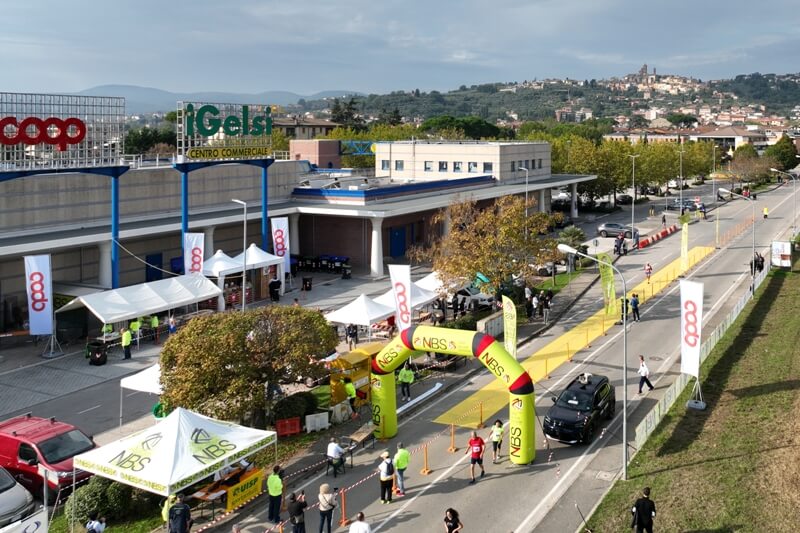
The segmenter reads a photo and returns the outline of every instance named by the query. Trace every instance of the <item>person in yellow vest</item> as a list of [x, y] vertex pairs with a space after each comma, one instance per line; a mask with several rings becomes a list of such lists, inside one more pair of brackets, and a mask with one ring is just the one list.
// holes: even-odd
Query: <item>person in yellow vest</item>
[[269, 475], [267, 481], [269, 501], [268, 508], [268, 520], [276, 524], [281, 521], [280, 516], [281, 502], [283, 491], [283, 484], [281, 476], [281, 470], [280, 465], [275, 465], [273, 468], [273, 473]]
[[768, 218], [768, 207], [765, 206], [763, 209], [763, 218], [766, 219]]
[[408, 450], [404, 448], [403, 442], [398, 442], [396, 452], [393, 460], [395, 465], [396, 479], [396, 496], [405, 496], [404, 473], [408, 467], [410, 462], [410, 454]]
[[414, 381], [414, 373], [410, 368], [408, 362], [406, 362], [399, 372], [398, 377], [398, 381], [401, 387], [401, 394], [402, 400], [407, 402], [411, 400], [410, 390], [410, 386]]
[[121, 344], [123, 348], [124, 354], [124, 359], [131, 359], [131, 348], [132, 336], [131, 331], [127, 328], [122, 328], [121, 333]]
[[101, 334], [105, 337], [110, 334], [113, 333], [113, 325], [111, 324], [104, 324], [101, 329]]
[[136, 338], [137, 342], [137, 347], [138, 349], [143, 320], [140, 318], [135, 318], [130, 324], [130, 330], [132, 334]]
[[355, 403], [357, 395], [355, 386], [352, 382], [351, 378], [345, 376], [344, 381], [344, 389], [350, 405], [352, 413], [351, 414], [351, 418], [354, 418], [358, 416], [355, 407]]
[[504, 432], [503, 425], [502, 421], [498, 419], [495, 422], [490, 431], [490, 439], [492, 443], [493, 451], [493, 463], [495, 463], [499, 460], [501, 446]]
[[158, 330], [159, 326], [159, 320], [158, 316], [154, 314], [150, 318], [150, 326], [153, 331], [154, 338], [154, 342], [157, 344], [159, 340]]

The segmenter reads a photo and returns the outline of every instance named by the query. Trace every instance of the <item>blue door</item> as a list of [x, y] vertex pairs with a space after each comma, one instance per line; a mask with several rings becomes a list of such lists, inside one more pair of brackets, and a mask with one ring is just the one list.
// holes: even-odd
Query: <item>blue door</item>
[[395, 227], [390, 229], [390, 256], [395, 257], [404, 257], [406, 250], [406, 226], [401, 227]]
[[160, 280], [162, 279], [162, 270], [163, 256], [161, 252], [157, 254], [146, 255], [145, 260], [147, 264], [146, 267], [146, 281], [148, 282]]

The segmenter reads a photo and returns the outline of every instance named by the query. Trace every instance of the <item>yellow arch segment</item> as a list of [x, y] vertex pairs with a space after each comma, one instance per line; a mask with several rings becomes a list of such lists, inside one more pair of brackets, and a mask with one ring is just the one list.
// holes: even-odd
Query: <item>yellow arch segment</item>
[[528, 464], [535, 459], [535, 400], [533, 384], [528, 373], [492, 336], [477, 332], [425, 326], [413, 326], [403, 331], [372, 359], [372, 370], [370, 382], [372, 391], [374, 433], [377, 438], [391, 438], [397, 434], [397, 419], [394, 371], [416, 351], [433, 351], [454, 355], [475, 356], [495, 375], [498, 388], [505, 388], [508, 392], [507, 400], [509, 407], [509, 457], [513, 464]]
[[[549, 343], [526, 359], [521, 364], [531, 377], [534, 383], [541, 381], [557, 368], [570, 360], [573, 355], [607, 333], [619, 317], [609, 317], [602, 308], [583, 322]], [[471, 395], [435, 419], [434, 422], [450, 425], [454, 424], [464, 427], [475, 427], [480, 421], [480, 414], [474, 406], [482, 404], [483, 416], [488, 419], [501, 410], [505, 404], [505, 400], [500, 383], [493, 381]], [[644, 303], [655, 296], [686, 271], [714, 252], [715, 247], [694, 247], [688, 254], [689, 264], [687, 270], [681, 269], [681, 259], [678, 258], [652, 274], [649, 285], [645, 280], [629, 291], [628, 297], [633, 293], [640, 294], [640, 305]]]

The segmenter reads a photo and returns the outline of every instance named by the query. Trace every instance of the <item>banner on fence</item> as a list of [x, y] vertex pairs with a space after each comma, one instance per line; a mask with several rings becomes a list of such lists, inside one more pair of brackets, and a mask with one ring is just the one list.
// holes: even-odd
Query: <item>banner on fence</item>
[[773, 241], [771, 249], [771, 265], [774, 266], [784, 268], [792, 268], [792, 257], [791, 242], [787, 241]]
[[30, 335], [53, 335], [53, 301], [51, 267], [51, 260], [50, 255], [24, 256], [25, 272], [25, 281], [28, 303], [28, 318]]
[[703, 284], [698, 282], [680, 280], [681, 305], [680, 328], [681, 350], [681, 372], [699, 378], [701, 340], [703, 309]]
[[202, 274], [203, 270], [204, 254], [204, 233], [187, 233], [184, 234], [184, 274]]

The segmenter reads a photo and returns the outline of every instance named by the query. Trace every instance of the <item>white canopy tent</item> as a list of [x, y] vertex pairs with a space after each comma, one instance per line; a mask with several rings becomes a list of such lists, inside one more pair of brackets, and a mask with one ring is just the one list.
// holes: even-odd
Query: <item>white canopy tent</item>
[[160, 382], [160, 364], [157, 363], [142, 371], [124, 378], [120, 379], [120, 412], [119, 419], [121, 428], [123, 421], [123, 389], [127, 389], [159, 395], [163, 392]]
[[422, 289], [431, 292], [438, 294], [443, 294], [446, 290], [437, 272], [434, 271], [412, 284]]
[[233, 463], [270, 445], [274, 445], [277, 459], [277, 436], [275, 432], [258, 430], [206, 417], [185, 409], [178, 408], [153, 427], [74, 457], [74, 466], [101, 476], [163, 496], [170, 496]]
[[202, 275], [184, 275], [166, 279], [80, 296], [58, 309], [57, 313], [85, 307], [104, 324], [112, 324], [177, 308], [200, 302], [217, 296], [223, 291]]
[[[204, 276], [217, 278], [217, 286], [224, 291], [224, 284], [226, 276], [233, 273], [241, 273], [243, 266], [241, 261], [237, 262], [221, 250], [218, 250], [212, 257], [204, 261], [202, 272]], [[223, 291], [218, 297], [217, 309], [222, 312], [225, 308], [225, 296]]]
[[390, 307], [377, 303], [362, 293], [357, 299], [341, 308], [325, 315], [325, 319], [329, 322], [344, 324], [354, 324], [366, 327], [370, 329], [369, 335], [371, 336], [371, 325], [395, 314], [394, 306]]
[[[411, 286], [411, 308], [414, 309], [422, 307], [432, 302], [438, 298], [437, 292], [426, 290], [412, 283]], [[380, 296], [375, 298], [374, 301], [380, 304], [394, 308], [395, 304], [393, 289], [391, 289]]]
[[[285, 291], [285, 262], [284, 258], [268, 253], [257, 246], [254, 242], [246, 249], [246, 261], [248, 270], [277, 265], [278, 275], [278, 279], [281, 281], [280, 294], [283, 295]], [[233, 258], [234, 263], [238, 263], [240, 272], [244, 257], [243, 252]]]

